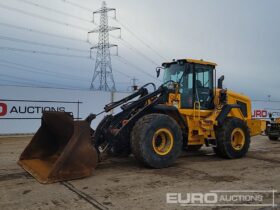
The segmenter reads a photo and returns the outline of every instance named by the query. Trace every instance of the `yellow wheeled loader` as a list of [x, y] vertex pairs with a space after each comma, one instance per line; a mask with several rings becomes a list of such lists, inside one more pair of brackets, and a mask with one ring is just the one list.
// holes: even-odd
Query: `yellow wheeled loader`
[[[42, 125], [20, 157], [19, 164], [40, 182], [45, 183], [79, 178], [89, 176], [96, 166], [98, 159], [105, 153], [116, 155], [127, 156], [132, 153], [137, 160], [152, 168], [163, 168], [172, 165], [183, 150], [197, 150], [203, 145], [211, 147], [218, 156], [231, 159], [245, 156], [249, 148], [251, 136], [260, 134], [262, 130], [262, 121], [252, 119], [251, 110], [251, 100], [245, 96], [223, 88], [223, 76], [216, 81], [216, 64], [202, 60], [182, 59], [162, 64], [162, 67], [157, 68], [157, 76], [164, 70], [163, 83], [157, 90], [153, 83], [148, 83], [130, 95], [119, 101], [108, 104], [104, 107], [104, 112], [108, 113], [113, 109], [120, 106], [122, 111], [114, 115], [107, 114], [94, 131], [90, 127], [90, 123], [97, 115], [91, 114], [84, 120], [75, 122], [69, 113], [53, 112], [44, 112], [42, 119]], [[147, 86], [154, 86], [154, 91], [149, 93]]]

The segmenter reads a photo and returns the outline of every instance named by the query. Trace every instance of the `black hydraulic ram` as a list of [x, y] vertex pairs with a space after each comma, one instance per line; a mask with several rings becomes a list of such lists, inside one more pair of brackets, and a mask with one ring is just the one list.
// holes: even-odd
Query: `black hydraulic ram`
[[140, 88], [138, 91], [118, 101], [110, 103], [106, 105], [105, 106], [104, 108], [105, 112], [108, 112], [117, 107], [121, 105], [138, 96], [143, 95], [145, 94], [147, 90], [144, 88]]
[[[129, 105], [131, 105], [137, 102], [141, 99], [140, 103], [143, 102], [142, 98], [146, 98], [144, 99], [146, 100], [150, 98], [153, 97], [154, 93], [156, 92], [159, 90], [155, 90], [156, 88], [154, 83], [147, 83], [138, 90], [130, 95], [118, 101], [114, 102], [112, 102], [104, 106], [104, 111], [101, 112], [97, 114], [90, 114], [86, 119], [87, 122], [92, 123], [90, 122], [96, 118], [96, 116], [97, 116], [105, 112], [108, 112], [117, 107], [131, 100], [132, 99], [137, 97], [140, 96], [140, 98], [136, 101], [133, 103]], [[148, 90], [145, 88], [149, 85], [152, 85], [155, 91], [155, 92], [148, 94]], [[151, 96], [149, 97], [147, 99], [147, 96]], [[159, 93], [155, 94], [157, 95]], [[152, 96], [149, 95], [153, 94], [152, 95]], [[161, 89], [160, 87], [159, 89]], [[128, 106], [130, 107], [132, 106]]]
[[138, 106], [142, 103], [154, 97], [155, 97], [160, 94], [164, 91], [164, 89], [161, 85], [157, 90], [149, 94], [142, 97], [135, 101], [130, 104], [124, 105], [122, 107], [123, 110], [127, 110], [132, 109]]

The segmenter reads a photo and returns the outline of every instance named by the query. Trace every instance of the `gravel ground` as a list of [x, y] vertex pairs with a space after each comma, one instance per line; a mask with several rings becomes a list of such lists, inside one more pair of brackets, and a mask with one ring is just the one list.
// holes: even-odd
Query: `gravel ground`
[[[183, 154], [178, 160], [174, 166], [164, 169], [149, 169], [144, 167], [136, 162], [133, 157], [125, 158], [109, 158], [100, 163], [95, 171], [93, 176], [83, 179], [45, 185], [39, 183], [20, 167], [16, 163], [19, 155], [30, 140], [31, 136], [23, 137], [0, 137], [0, 209], [116, 209], [221, 209], [272, 209], [272, 207], [259, 206], [257, 207], [220, 207], [216, 206], [208, 207], [200, 207], [180, 206], [180, 204], [167, 204], [166, 199], [166, 193], [181, 193], [182, 196], [187, 196], [187, 193], [208, 193], [212, 190], [280, 190], [280, 141], [276, 142], [270, 141], [266, 137], [260, 136], [252, 138], [251, 148], [246, 158], [234, 160], [227, 160], [216, 157], [210, 148], [203, 147], [200, 151]], [[259, 203], [266, 204], [272, 203], [272, 193], [268, 192], [262, 193], [264, 201]], [[275, 192], [274, 200], [276, 204], [280, 205], [280, 192]], [[274, 207], [275, 210], [280, 207]]]

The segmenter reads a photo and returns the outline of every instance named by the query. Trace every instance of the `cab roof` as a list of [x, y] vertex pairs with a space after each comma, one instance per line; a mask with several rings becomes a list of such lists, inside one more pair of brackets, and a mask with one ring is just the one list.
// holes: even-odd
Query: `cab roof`
[[189, 63], [193, 63], [205, 65], [217, 66], [217, 64], [212, 62], [202, 60], [201, 58], [201, 60], [191, 59], [184, 59]]
[[185, 61], [189, 63], [192, 63], [204, 65], [210, 65], [215, 67], [216, 65], [217, 67], [217, 64], [212, 62], [201, 60], [203, 59], [198, 60], [194, 59], [190, 59], [186, 58], [188, 59], [180, 59], [176, 61], [175, 60], [171, 62], [162, 63], [165, 64], [170, 64], [181, 61]]

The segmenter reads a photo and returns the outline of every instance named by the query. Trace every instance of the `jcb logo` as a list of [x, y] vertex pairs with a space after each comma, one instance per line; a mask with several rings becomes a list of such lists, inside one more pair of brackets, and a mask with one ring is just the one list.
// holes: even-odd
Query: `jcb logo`
[[0, 117], [3, 116], [5, 116], [7, 113], [7, 104], [3, 103], [0, 102]]

